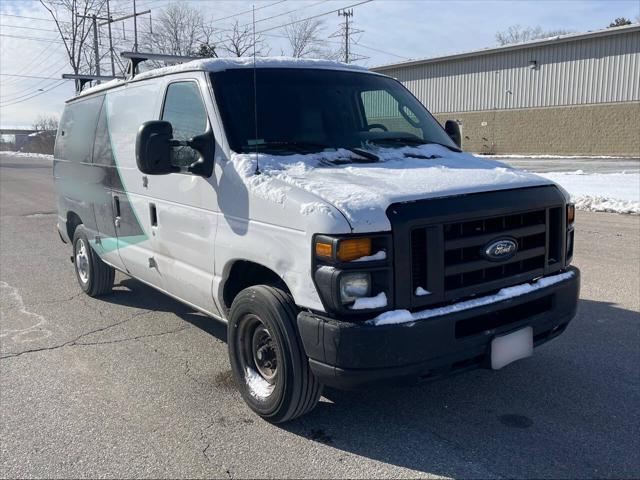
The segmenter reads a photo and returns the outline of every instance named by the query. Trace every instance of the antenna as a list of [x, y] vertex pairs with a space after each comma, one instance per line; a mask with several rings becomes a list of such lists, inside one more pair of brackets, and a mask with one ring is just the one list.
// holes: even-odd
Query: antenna
[[258, 138], [258, 123], [257, 100], [257, 88], [256, 75], [257, 71], [256, 64], [256, 49], [255, 16], [255, 5], [252, 5], [252, 15], [253, 37], [253, 75], [254, 97], [254, 117], [255, 137], [254, 141], [256, 165], [255, 174], [258, 175], [261, 173], [259, 167]]

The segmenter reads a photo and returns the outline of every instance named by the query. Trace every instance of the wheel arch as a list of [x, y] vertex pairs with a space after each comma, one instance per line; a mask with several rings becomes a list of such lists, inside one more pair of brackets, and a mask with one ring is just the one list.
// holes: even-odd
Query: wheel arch
[[76, 229], [79, 225], [83, 224], [83, 222], [79, 215], [73, 211], [68, 211], [66, 219], [66, 228], [68, 237], [73, 243], [73, 237]]
[[254, 261], [237, 259], [228, 263], [225, 269], [225, 273], [222, 288], [222, 305], [226, 312], [228, 312], [235, 298], [240, 292], [246, 288], [257, 285], [268, 285], [277, 287], [291, 295], [291, 291], [282, 277], [268, 267]]

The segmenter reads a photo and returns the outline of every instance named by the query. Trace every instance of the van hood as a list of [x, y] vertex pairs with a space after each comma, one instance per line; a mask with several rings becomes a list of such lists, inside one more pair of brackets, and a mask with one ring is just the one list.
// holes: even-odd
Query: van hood
[[[416, 147], [388, 148], [377, 148], [369, 150], [380, 158], [380, 162], [366, 163], [340, 163], [362, 158], [350, 151], [341, 149], [304, 155], [232, 154], [230, 162], [249, 189], [265, 200], [277, 199], [278, 203], [284, 202], [289, 191], [298, 188], [310, 193], [339, 210], [348, 221], [353, 231], [359, 233], [389, 230], [391, 226], [385, 211], [393, 203], [482, 192], [553, 184], [549, 180], [530, 173], [514, 169], [502, 163], [482, 158], [463, 152], [455, 152], [439, 145], [424, 145]], [[256, 174], [256, 159], [259, 164], [260, 174]]]

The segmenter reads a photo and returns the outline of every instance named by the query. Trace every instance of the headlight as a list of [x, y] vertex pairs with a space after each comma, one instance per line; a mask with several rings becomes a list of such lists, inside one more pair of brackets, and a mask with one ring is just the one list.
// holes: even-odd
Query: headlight
[[340, 296], [342, 304], [347, 304], [352, 302], [359, 298], [370, 296], [371, 288], [371, 275], [368, 273], [344, 273], [340, 279]]
[[387, 232], [359, 235], [346, 234], [330, 235], [319, 234], [314, 236], [312, 248], [312, 269], [313, 281], [323, 306], [328, 314], [345, 318], [349, 316], [353, 318], [369, 315], [373, 311], [380, 311], [384, 307], [376, 307], [355, 310], [351, 308], [356, 300], [371, 297], [381, 293], [385, 294], [389, 302], [384, 308], [392, 308], [394, 295], [393, 286], [393, 265], [392, 236]]

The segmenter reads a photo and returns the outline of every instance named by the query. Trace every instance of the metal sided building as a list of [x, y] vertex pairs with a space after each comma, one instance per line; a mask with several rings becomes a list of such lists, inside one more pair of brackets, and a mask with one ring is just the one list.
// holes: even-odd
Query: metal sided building
[[640, 156], [640, 24], [633, 25], [567, 35], [464, 53], [375, 67], [371, 70], [396, 78], [412, 91], [443, 124], [446, 119], [456, 119], [461, 125], [464, 150], [490, 154], [535, 154]]

